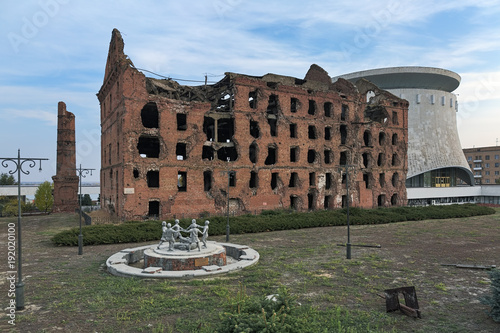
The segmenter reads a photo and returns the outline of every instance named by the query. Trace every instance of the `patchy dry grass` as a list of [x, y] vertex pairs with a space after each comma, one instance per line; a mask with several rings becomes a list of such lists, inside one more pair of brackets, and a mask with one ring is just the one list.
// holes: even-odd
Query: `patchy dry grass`
[[[262, 295], [275, 293], [280, 285], [285, 285], [302, 303], [316, 306], [327, 315], [339, 310], [339, 306], [357, 321], [368, 324], [378, 331], [413, 332], [500, 332], [500, 325], [492, 321], [485, 313], [486, 307], [479, 303], [479, 297], [490, 290], [487, 271], [457, 268], [440, 264], [463, 264], [500, 265], [500, 211], [494, 215], [457, 219], [419, 221], [371, 226], [351, 226], [352, 244], [381, 244], [381, 248], [352, 247], [352, 260], [345, 259], [345, 247], [335, 246], [346, 241], [346, 227], [329, 227], [231, 236], [231, 242], [248, 245], [260, 252], [261, 259], [258, 264], [242, 271], [216, 278], [178, 281], [128, 279], [111, 276], [104, 269], [105, 260], [112, 254], [123, 248], [145, 244], [106, 245], [85, 247], [83, 255], [79, 256], [77, 247], [53, 247], [49, 238], [59, 231], [77, 226], [78, 216], [59, 214], [23, 218], [23, 275], [25, 279], [25, 310], [17, 312], [15, 332], [194, 332], [216, 319], [225, 302], [238, 291], [241, 282], [249, 294]], [[398, 313], [385, 313], [385, 302], [376, 295], [386, 289], [415, 285], [423, 319], [415, 320]], [[0, 246], [5, 250], [7, 237], [7, 223], [16, 220], [3, 217], [0, 221]], [[0, 286], [3, 302], [2, 309], [7, 307], [7, 282], [2, 271]], [[2, 315], [0, 327], [7, 323], [7, 318]], [[224, 241], [224, 237], [211, 237], [212, 240]]]

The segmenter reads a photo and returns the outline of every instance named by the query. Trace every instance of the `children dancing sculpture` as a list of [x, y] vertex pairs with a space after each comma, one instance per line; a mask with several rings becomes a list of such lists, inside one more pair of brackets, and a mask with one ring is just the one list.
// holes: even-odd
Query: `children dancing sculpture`
[[[202, 231], [200, 230], [201, 226], [197, 224], [195, 219], [192, 219], [190, 226], [186, 229], [182, 228], [179, 224], [179, 220], [176, 219], [173, 228], [170, 223], [162, 222], [162, 236], [160, 242], [157, 247], [158, 250], [163, 243], [164, 242], [169, 242], [169, 246], [168, 251], [174, 251], [174, 248], [178, 250], [187, 248], [187, 251], [190, 252], [193, 243], [195, 244], [199, 251], [201, 251], [200, 240], [197, 234], [202, 234], [202, 239], [203, 247], [207, 249], [208, 228], [209, 222], [210, 221], [206, 220]], [[181, 232], [189, 233], [189, 237], [182, 237]], [[178, 238], [179, 242], [175, 243]]]

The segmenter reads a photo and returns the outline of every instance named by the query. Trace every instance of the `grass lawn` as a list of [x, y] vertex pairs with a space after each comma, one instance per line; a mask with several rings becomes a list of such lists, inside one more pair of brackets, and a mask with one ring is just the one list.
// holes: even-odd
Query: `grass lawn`
[[[78, 214], [53, 214], [45, 216], [23, 217], [23, 274], [25, 285], [25, 310], [16, 312], [15, 326], [10, 326], [4, 310], [0, 323], [0, 330], [19, 332], [209, 332], [211, 326], [243, 287], [248, 295], [263, 296], [276, 293], [280, 286], [286, 286], [302, 305], [313, 305], [321, 315], [333, 321], [342, 318], [343, 325], [338, 332], [363, 332], [368, 325], [375, 332], [500, 332], [500, 325], [487, 316], [485, 306], [479, 303], [479, 298], [489, 292], [490, 281], [486, 270], [458, 268], [441, 264], [500, 265], [500, 209], [493, 215], [458, 219], [430, 220], [379, 225], [351, 226], [351, 243], [356, 244], [380, 244], [382, 248], [352, 247], [352, 259], [346, 259], [346, 249], [336, 244], [346, 242], [346, 227], [331, 227], [237, 235], [231, 235], [231, 242], [248, 245], [260, 253], [261, 259], [256, 265], [241, 271], [208, 279], [192, 279], [187, 281], [122, 278], [109, 275], [105, 269], [105, 260], [120, 249], [145, 245], [149, 243], [89, 246], [84, 247], [82, 255], [78, 255], [78, 247], [53, 247], [50, 237], [58, 232], [78, 225]], [[386, 289], [414, 285], [423, 319], [413, 319], [398, 312], [386, 313], [384, 300], [376, 295]], [[0, 218], [0, 243], [4, 260], [0, 286], [3, 310], [8, 306], [7, 259], [7, 227], [9, 222], [16, 222], [18, 218]], [[225, 241], [224, 235], [208, 238], [217, 241]]]

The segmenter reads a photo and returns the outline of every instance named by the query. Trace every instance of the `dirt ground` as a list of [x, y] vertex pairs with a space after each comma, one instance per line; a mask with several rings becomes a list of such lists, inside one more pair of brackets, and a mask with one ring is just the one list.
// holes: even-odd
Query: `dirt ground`
[[[479, 265], [483, 266], [500, 265], [500, 209], [494, 215], [469, 218], [407, 222], [373, 226], [350, 226], [351, 244], [356, 245], [380, 245], [380, 248], [353, 246], [351, 260], [345, 259], [345, 248], [337, 245], [346, 242], [346, 227], [317, 228], [256, 234], [231, 235], [231, 242], [248, 245], [261, 253], [260, 268], [263, 272], [280, 271], [281, 282], [290, 286], [299, 293], [299, 300], [321, 305], [331, 301], [350, 308], [372, 310], [385, 314], [385, 301], [375, 295], [389, 288], [415, 286], [423, 319], [413, 319], [394, 313], [395, 323], [392, 328], [397, 332], [500, 332], [500, 325], [486, 315], [487, 307], [479, 303], [479, 298], [489, 292], [488, 270], [454, 267], [443, 264]], [[1, 317], [0, 328], [20, 332], [58, 332], [83, 331], [102, 331], [89, 324], [89, 315], [80, 315], [60, 309], [54, 316], [54, 304], [60, 301], [56, 292], [40, 297], [41, 292], [49, 287], [54, 289], [54, 282], [86, 274], [93, 280], [101, 277], [92, 271], [102, 270], [102, 265], [109, 256], [125, 248], [139, 246], [145, 244], [130, 244], [85, 246], [83, 255], [78, 255], [76, 247], [53, 247], [49, 238], [58, 231], [77, 225], [77, 215], [52, 214], [52, 215], [23, 218], [23, 275], [25, 283], [25, 310], [17, 312], [16, 327], [7, 324], [8, 288], [6, 261], [8, 223], [16, 222], [15, 218], [0, 218], [0, 239], [1, 257], [3, 261], [0, 281], [1, 303], [4, 313]], [[250, 279], [243, 270], [241, 274], [231, 274], [230, 281]], [[307, 279], [328, 279], [332, 284], [307, 284]], [[215, 236], [210, 240], [225, 241], [223, 236]], [[78, 326], [77, 320], [81, 321], [83, 326]]]

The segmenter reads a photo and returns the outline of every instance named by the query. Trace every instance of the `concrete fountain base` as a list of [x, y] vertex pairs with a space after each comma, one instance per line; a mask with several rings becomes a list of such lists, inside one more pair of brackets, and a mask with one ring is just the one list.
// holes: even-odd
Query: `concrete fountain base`
[[[106, 263], [108, 271], [115, 276], [133, 277], [156, 278], [180, 278], [203, 277], [217, 274], [221, 274], [245, 268], [254, 264], [259, 260], [259, 256], [258, 252], [246, 246], [228, 243], [220, 243], [208, 241], [206, 249], [202, 247], [200, 252], [197, 248], [189, 251], [182, 251], [178, 250], [168, 251], [168, 242], [157, 250], [157, 244], [127, 249], [125, 249], [109, 257]], [[144, 264], [140, 265], [142, 259]]]

